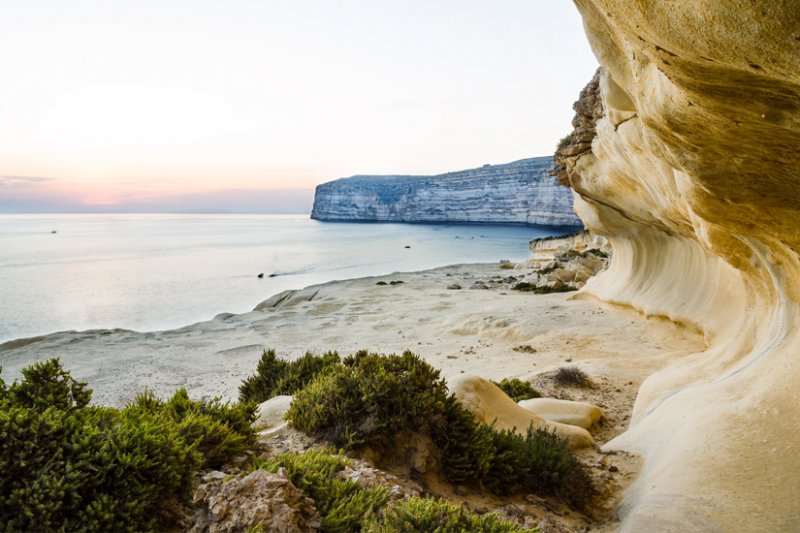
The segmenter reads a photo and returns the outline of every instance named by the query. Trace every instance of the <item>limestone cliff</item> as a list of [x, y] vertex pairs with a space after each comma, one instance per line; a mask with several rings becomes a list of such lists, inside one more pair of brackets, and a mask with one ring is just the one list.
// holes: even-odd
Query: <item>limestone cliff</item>
[[433, 176], [356, 176], [340, 179], [319, 185], [316, 190], [311, 218], [330, 221], [442, 222], [473, 223], [502, 223], [565, 226], [581, 226], [572, 208], [572, 191], [560, 186], [547, 172], [554, 165], [551, 156], [526, 159], [502, 165], [485, 165], [479, 168]]
[[800, 24], [800, 1], [778, 0], [720, 2], [708, 0], [575, 0], [591, 43], [602, 67], [596, 80], [601, 112], [589, 101], [579, 106], [596, 133], [588, 150], [586, 145], [559, 153], [560, 171], [576, 193], [576, 210], [589, 229], [608, 238], [615, 254], [608, 270], [588, 283], [584, 292], [655, 315], [662, 315], [705, 332], [708, 350], [680, 360], [646, 380], [639, 393], [629, 431], [608, 444], [644, 454], [645, 468], [626, 495], [621, 508], [623, 531], [800, 531], [800, 419], [797, 415], [800, 384]]

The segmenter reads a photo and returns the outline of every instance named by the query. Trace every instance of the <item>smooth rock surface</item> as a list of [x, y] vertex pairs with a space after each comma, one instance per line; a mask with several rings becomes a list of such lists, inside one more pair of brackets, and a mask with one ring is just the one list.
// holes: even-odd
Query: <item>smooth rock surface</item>
[[512, 430], [518, 433], [524, 435], [531, 426], [535, 429], [544, 428], [557, 434], [567, 439], [570, 447], [574, 449], [591, 446], [595, 443], [588, 431], [579, 427], [549, 421], [520, 406], [509, 397], [496, 385], [489, 380], [476, 376], [464, 374], [448, 380], [448, 389], [454, 394], [463, 407], [473, 413], [480, 422], [488, 425], [494, 423], [494, 428]]
[[278, 395], [260, 404], [257, 411], [257, 417], [252, 426], [258, 431], [265, 429], [279, 426], [285, 423], [284, 417], [289, 408], [293, 398], [291, 395]]
[[602, 67], [576, 105], [576, 145], [559, 155], [561, 172], [576, 192], [576, 209], [589, 230], [608, 239], [614, 251], [610, 268], [587, 283], [583, 293], [640, 310], [645, 315], [666, 317], [704, 333], [709, 347], [650, 376], [640, 388], [629, 430], [606, 446], [643, 454], [646, 463], [637, 481], [627, 490], [620, 511], [623, 531], [800, 531], [800, 456], [797, 452], [800, 419], [796, 414], [800, 381], [800, 95], [800, 2], [775, 0], [718, 2], [710, 1], [576, 0], [591, 44]]
[[582, 227], [572, 208], [572, 190], [558, 185], [557, 180], [547, 172], [553, 165], [553, 157], [539, 157], [498, 165], [486, 165], [479, 168], [432, 176], [354, 176], [325, 183], [317, 186], [311, 218], [330, 221], [440, 222], [505, 223]]
[[602, 413], [600, 408], [589, 403], [551, 398], [533, 398], [519, 401], [518, 405], [546, 420], [554, 422], [581, 427], [587, 430], [591, 428], [593, 424], [600, 420]]

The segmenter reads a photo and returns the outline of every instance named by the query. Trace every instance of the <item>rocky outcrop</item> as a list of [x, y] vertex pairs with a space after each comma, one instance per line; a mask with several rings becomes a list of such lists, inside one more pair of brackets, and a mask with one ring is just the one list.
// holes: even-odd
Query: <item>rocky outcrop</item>
[[[602, 69], [596, 79], [602, 110], [595, 123], [591, 149], [560, 154], [562, 173], [576, 192], [576, 210], [590, 231], [608, 238], [614, 253], [609, 269], [588, 282], [583, 292], [702, 330], [706, 335], [708, 350], [682, 359], [645, 380], [639, 392], [629, 430], [606, 446], [643, 453], [646, 464], [637, 482], [627, 491], [620, 511], [623, 531], [787, 531], [800, 529], [800, 455], [796, 451], [800, 425], [797, 391], [800, 384], [800, 86], [800, 6], [795, 2], [768, 0], [757, 2], [575, 0]], [[589, 99], [580, 109], [596, 107]]]
[[572, 191], [560, 186], [548, 172], [554, 164], [551, 157], [539, 157], [498, 165], [485, 165], [479, 168], [433, 176], [352, 176], [317, 186], [311, 218], [329, 221], [437, 222], [463, 223], [501, 223], [581, 227], [581, 223], [572, 209]]
[[249, 531], [268, 531], [278, 533], [294, 533], [319, 531], [321, 525], [321, 518], [312, 500], [292, 484], [286, 473], [282, 467], [278, 472], [272, 473], [262, 470], [256, 470], [249, 474], [226, 479], [225, 474], [216, 471], [217, 477], [209, 474], [205, 483], [200, 484], [194, 496], [194, 503], [197, 508], [196, 513], [192, 516], [189, 531], [196, 533], [215, 533]]

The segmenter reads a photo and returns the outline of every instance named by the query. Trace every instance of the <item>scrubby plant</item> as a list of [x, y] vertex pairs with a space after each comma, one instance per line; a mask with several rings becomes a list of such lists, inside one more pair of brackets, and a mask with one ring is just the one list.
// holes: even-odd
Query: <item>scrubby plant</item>
[[114, 409], [88, 406], [92, 391], [83, 383], [76, 382], [56, 359], [25, 368], [22, 380], [6, 387], [4, 383], [0, 411], [0, 517], [4, 531], [50, 531], [54, 530], [109, 531], [152, 531], [174, 518], [169, 513], [189, 498], [194, 476], [201, 458], [180, 436], [175, 425], [145, 413], [127, 414]]
[[181, 388], [166, 403], [156, 397], [152, 392], [147, 390], [137, 396], [133, 403], [124, 408], [126, 413], [144, 412], [154, 416], [162, 417], [176, 425], [178, 432], [184, 440], [200, 453], [205, 468], [218, 468], [236, 456], [244, 453], [255, 441], [256, 434], [251, 425], [255, 418], [255, 404], [246, 402], [230, 404], [218, 398], [191, 400], [186, 389]]
[[513, 399], [516, 403], [522, 400], [542, 397], [538, 391], [534, 389], [530, 382], [521, 380], [517, 378], [505, 378], [499, 382], [492, 382], [496, 385], [507, 395]]
[[266, 460], [255, 459], [250, 471], [260, 468], [276, 473], [279, 468], [285, 468], [288, 476], [296, 486], [315, 502], [315, 506], [321, 515], [323, 531], [335, 533], [347, 533], [361, 530], [362, 524], [388, 502], [390, 496], [383, 488], [363, 489], [354, 481], [337, 477], [337, 473], [341, 472], [348, 464], [346, 457], [328, 450], [312, 449], [302, 453], [285, 453], [274, 459]]
[[390, 504], [382, 510], [380, 517], [370, 517], [363, 530], [369, 533], [404, 533], [415, 532], [438, 533], [465, 532], [501, 533], [533, 533], [539, 530], [524, 529], [513, 523], [501, 520], [497, 515], [490, 513], [480, 515], [469, 511], [463, 506], [449, 504], [442, 500], [413, 497]]
[[165, 402], [148, 392], [139, 395], [134, 403], [121, 410], [89, 405], [92, 391], [82, 382], [75, 380], [56, 359], [32, 365], [22, 371], [22, 379], [8, 386], [0, 379], [0, 523], [3, 531], [143, 531], [162, 530], [180, 516], [182, 506], [189, 501], [196, 472], [201, 467], [221, 464], [242, 451], [255, 437], [250, 425], [254, 415], [254, 406], [222, 403], [219, 399], [192, 401], [184, 389]]
[[429, 433], [433, 425], [442, 423], [441, 414], [446, 393], [446, 386], [438, 371], [408, 350], [401, 355], [384, 356], [363, 351], [345, 359], [342, 365], [330, 369], [296, 394], [286, 416], [296, 428], [326, 440], [337, 446], [348, 448], [363, 446], [382, 448], [390, 446], [395, 435], [405, 432]]
[[573, 139], [574, 132], [571, 132], [560, 139], [557, 145], [557, 150], [560, 150], [570, 145]]
[[362, 351], [322, 373], [304, 389], [296, 393], [286, 417], [294, 427], [345, 449], [367, 447], [387, 457], [392, 456], [400, 436], [407, 434], [422, 434], [428, 436], [437, 448], [443, 475], [449, 482], [473, 484], [504, 494], [524, 491], [558, 495], [577, 508], [584, 508], [595, 494], [591, 479], [561, 438], [545, 432], [532, 432], [525, 436], [510, 432], [501, 432], [480, 423], [449, 394], [438, 371], [412, 353], [384, 356]]
[[553, 380], [558, 384], [563, 386], [588, 387], [591, 385], [591, 381], [586, 373], [576, 366], [560, 367], [553, 376]]
[[256, 373], [244, 380], [239, 389], [239, 398], [241, 402], [252, 402], [258, 404], [278, 395], [290, 395], [303, 388], [326, 369], [339, 363], [340, 359], [337, 352], [328, 352], [320, 356], [309, 352], [294, 361], [288, 361], [277, 358], [275, 350], [271, 349], [264, 352], [258, 364]]

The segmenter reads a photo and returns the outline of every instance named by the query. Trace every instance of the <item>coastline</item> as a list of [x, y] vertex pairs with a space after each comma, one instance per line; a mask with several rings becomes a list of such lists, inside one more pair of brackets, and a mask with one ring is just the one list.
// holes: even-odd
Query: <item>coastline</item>
[[[263, 349], [274, 348], [282, 357], [295, 358], [308, 351], [319, 353], [334, 349], [345, 355], [363, 348], [384, 353], [415, 351], [441, 370], [445, 378], [465, 372], [496, 380], [508, 377], [532, 378], [567, 364], [576, 364], [589, 374], [634, 385], [675, 358], [702, 350], [703, 342], [699, 335], [666, 321], [648, 319], [632, 311], [604, 304], [581, 293], [535, 295], [511, 290], [502, 279], [523, 274], [533, 264], [521, 263], [516, 270], [503, 269], [497, 264], [457, 264], [429, 270], [333, 281], [275, 295], [245, 314], [220, 314], [210, 320], [175, 329], [143, 333], [121, 329], [59, 332], [0, 344], [0, 362], [6, 382], [17, 378], [21, 369], [36, 361], [59, 356], [65, 366], [94, 389], [93, 403], [121, 406], [146, 387], [163, 396], [185, 386], [193, 396], [218, 396], [235, 400], [241, 380], [254, 372]], [[482, 279], [489, 288], [476, 291], [468, 287]], [[446, 289], [452, 282], [462, 285], [462, 290]]]

